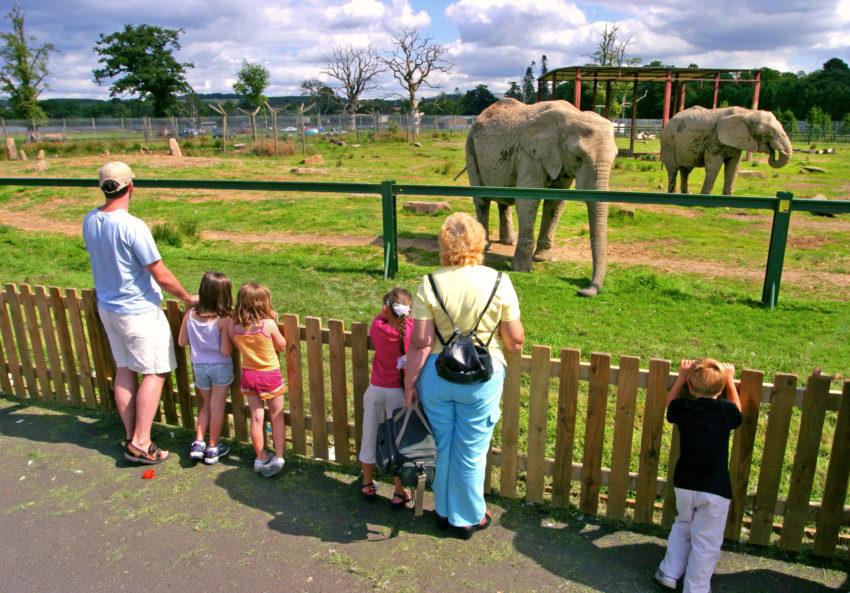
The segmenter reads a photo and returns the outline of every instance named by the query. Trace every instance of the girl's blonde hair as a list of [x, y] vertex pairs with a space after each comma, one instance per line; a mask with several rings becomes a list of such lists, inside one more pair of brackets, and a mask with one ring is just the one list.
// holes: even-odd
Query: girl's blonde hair
[[253, 324], [259, 323], [264, 319], [273, 319], [273, 314], [270, 291], [267, 287], [261, 284], [253, 282], [249, 282], [242, 285], [238, 291], [235, 312], [235, 319], [244, 327], [248, 327]]
[[459, 266], [474, 265], [483, 263], [486, 238], [483, 226], [471, 216], [465, 213], [456, 213], [447, 217], [440, 231], [439, 240], [439, 246], [441, 265], [446, 266]]

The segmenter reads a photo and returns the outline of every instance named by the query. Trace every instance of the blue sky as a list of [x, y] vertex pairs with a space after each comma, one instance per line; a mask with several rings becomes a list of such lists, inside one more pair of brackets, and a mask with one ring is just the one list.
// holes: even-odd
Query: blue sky
[[[668, 0], [455, 0], [256, 0], [249, 2], [217, 0], [22, 0], [30, 32], [60, 50], [51, 60], [50, 88], [44, 97], [108, 97], [108, 87], [94, 84], [91, 73], [98, 63], [92, 49], [100, 33], [111, 33], [130, 23], [185, 29], [178, 59], [196, 64], [188, 79], [197, 92], [229, 92], [241, 59], [262, 63], [271, 71], [270, 95], [295, 94], [300, 80], [322, 76], [323, 58], [334, 46], [371, 44], [383, 52], [390, 49], [389, 35], [407, 27], [418, 27], [446, 47], [453, 66], [450, 73], [433, 79], [443, 90], [466, 89], [482, 83], [501, 93], [510, 81], [519, 79], [528, 63], [546, 53], [551, 67], [586, 63], [605, 24], [616, 24], [633, 40], [628, 52], [646, 62], [656, 59], [683, 67], [693, 62], [706, 67], [771, 67], [783, 70], [810, 71], [836, 55], [850, 62], [850, 0], [713, 0], [699, 3]], [[382, 81], [385, 93], [396, 92], [394, 80], [386, 76]], [[8, 31], [8, 20], [1, 24]]]

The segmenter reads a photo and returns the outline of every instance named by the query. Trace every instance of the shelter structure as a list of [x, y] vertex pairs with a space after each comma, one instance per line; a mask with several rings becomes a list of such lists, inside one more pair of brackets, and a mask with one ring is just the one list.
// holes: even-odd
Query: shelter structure
[[[634, 153], [635, 125], [637, 117], [637, 96], [638, 84], [642, 82], [665, 83], [664, 105], [662, 119], [662, 127], [666, 126], [671, 114], [671, 103], [676, 113], [685, 108], [687, 82], [701, 82], [714, 81], [713, 108], [717, 108], [719, 84], [753, 84], [754, 88], [752, 108], [757, 110], [759, 98], [761, 79], [761, 71], [756, 69], [730, 69], [623, 66], [603, 66], [586, 65], [564, 67], [551, 70], [538, 78], [537, 97], [538, 102], [542, 99], [544, 89], [551, 84], [551, 96], [555, 97], [558, 84], [565, 82], [574, 81], [574, 95], [573, 104], [581, 110], [582, 82], [592, 82], [592, 102], [595, 108], [598, 85], [602, 81], [606, 86], [606, 103], [603, 113], [604, 117], [610, 117], [611, 97], [611, 87], [614, 82], [632, 82], [632, 98], [630, 152]], [[752, 73], [752, 79], [741, 79], [742, 73]], [[721, 78], [728, 73], [731, 77]]]

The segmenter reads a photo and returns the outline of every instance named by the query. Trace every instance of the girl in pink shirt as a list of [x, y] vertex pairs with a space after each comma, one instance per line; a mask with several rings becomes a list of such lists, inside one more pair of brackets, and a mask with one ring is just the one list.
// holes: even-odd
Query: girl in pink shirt
[[[364, 395], [364, 407], [363, 430], [359, 458], [362, 464], [363, 478], [361, 493], [366, 500], [373, 501], [377, 496], [377, 483], [372, 479], [378, 426], [397, 409], [405, 406], [403, 391], [403, 370], [414, 321], [409, 317], [412, 300], [410, 293], [402, 288], [394, 288], [384, 296], [380, 313], [373, 320], [369, 333], [375, 352], [373, 360], [370, 384]], [[405, 507], [412, 497], [411, 492], [403, 487], [399, 479], [394, 478], [395, 489], [390, 504], [392, 509], [399, 510]]]

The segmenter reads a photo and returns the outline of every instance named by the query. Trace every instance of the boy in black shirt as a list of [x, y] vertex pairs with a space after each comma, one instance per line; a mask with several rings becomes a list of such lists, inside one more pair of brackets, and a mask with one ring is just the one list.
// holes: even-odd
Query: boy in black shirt
[[[731, 487], [728, 466], [728, 445], [730, 433], [742, 423], [741, 406], [734, 380], [735, 366], [710, 359], [682, 360], [678, 376], [667, 398], [667, 421], [679, 425], [680, 455], [674, 474], [677, 516], [669, 536], [666, 555], [655, 574], [656, 580], [665, 587], [675, 589], [677, 580], [685, 574], [684, 593], [709, 593], [710, 580], [719, 557], [731, 495]], [[686, 386], [690, 395], [679, 398]], [[718, 399], [725, 390], [727, 399]]]

